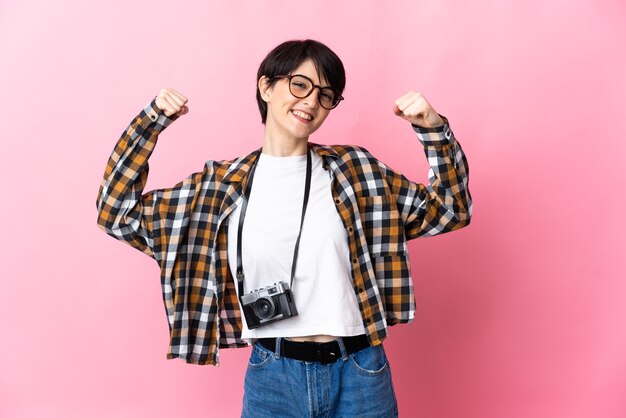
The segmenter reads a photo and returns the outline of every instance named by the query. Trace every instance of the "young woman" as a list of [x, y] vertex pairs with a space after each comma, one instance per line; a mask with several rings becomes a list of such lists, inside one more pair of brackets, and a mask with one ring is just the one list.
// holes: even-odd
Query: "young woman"
[[397, 407], [389, 365], [382, 345], [390, 325], [412, 321], [415, 307], [406, 240], [456, 230], [470, 223], [471, 209], [467, 161], [445, 118], [437, 113], [420, 92], [409, 91], [395, 101], [394, 111], [416, 133], [431, 166], [429, 186], [412, 182], [357, 146], [323, 146], [308, 141], [342, 99], [346, 76], [340, 58], [326, 46], [314, 40], [288, 41], [273, 49], [262, 62], [257, 73], [257, 100], [265, 130], [260, 149], [231, 161], [207, 161], [202, 171], [193, 174], [172, 188], [143, 192], [148, 170], [148, 159], [162, 130], [188, 111], [187, 98], [174, 89], [163, 89], [135, 118], [119, 140], [108, 163], [98, 197], [99, 225], [109, 234], [152, 256], [160, 265], [163, 296], [170, 329], [170, 343], [167, 358], [181, 358], [191, 364], [219, 364], [219, 348], [252, 346], [245, 382], [242, 417], [302, 417], [306, 416], [397, 417]]

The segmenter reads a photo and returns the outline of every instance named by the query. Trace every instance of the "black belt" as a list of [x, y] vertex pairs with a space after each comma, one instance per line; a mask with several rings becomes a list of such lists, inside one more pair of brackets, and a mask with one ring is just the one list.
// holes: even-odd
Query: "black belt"
[[[281, 345], [280, 355], [286, 357], [304, 361], [317, 362], [324, 364], [334, 363], [339, 358], [341, 358], [341, 351], [337, 340], [319, 343], [317, 342], [302, 342], [289, 340], [282, 338]], [[342, 337], [347, 353], [350, 354], [362, 350], [370, 345], [365, 334], [356, 336], [348, 337]], [[261, 338], [257, 340], [262, 346], [271, 351], [276, 352], [276, 338]]]

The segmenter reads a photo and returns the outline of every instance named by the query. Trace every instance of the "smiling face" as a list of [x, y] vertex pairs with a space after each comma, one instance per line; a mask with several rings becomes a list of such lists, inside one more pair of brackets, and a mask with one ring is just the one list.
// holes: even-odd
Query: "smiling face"
[[[267, 77], [262, 77], [259, 81], [259, 89], [262, 98], [267, 104], [267, 118], [264, 136], [274, 142], [278, 141], [283, 143], [308, 141], [308, 137], [320, 127], [330, 111], [321, 106], [318, 101], [319, 89], [315, 88], [307, 98], [298, 98], [292, 95], [289, 89], [289, 78], [282, 78], [277, 80], [268, 88]], [[311, 79], [314, 84], [324, 87], [328, 86], [327, 81], [318, 77], [315, 65], [312, 60], [307, 59], [291, 73], [303, 75]]]

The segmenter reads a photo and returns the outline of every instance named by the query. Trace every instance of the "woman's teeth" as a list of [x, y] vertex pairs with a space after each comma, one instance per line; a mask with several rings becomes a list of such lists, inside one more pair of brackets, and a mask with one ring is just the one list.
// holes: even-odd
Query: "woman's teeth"
[[312, 116], [302, 112], [298, 111], [292, 111], [293, 114], [307, 120], [312, 120]]

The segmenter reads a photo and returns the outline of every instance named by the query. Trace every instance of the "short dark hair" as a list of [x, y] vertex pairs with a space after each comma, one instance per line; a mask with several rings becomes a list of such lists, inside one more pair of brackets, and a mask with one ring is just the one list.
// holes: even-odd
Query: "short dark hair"
[[288, 75], [306, 60], [311, 58], [316, 68], [318, 77], [326, 79], [330, 86], [331, 86], [342, 94], [345, 87], [345, 70], [341, 60], [332, 50], [325, 45], [315, 40], [308, 39], [304, 40], [293, 40], [284, 42], [273, 49], [265, 58], [260, 65], [257, 74], [256, 82], [257, 82], [256, 96], [258, 105], [261, 115], [263, 124], [265, 124], [267, 116], [267, 104], [262, 98], [258, 88], [258, 82], [261, 77], [264, 76], [271, 80], [270, 85], [276, 81], [272, 78], [278, 75]]

